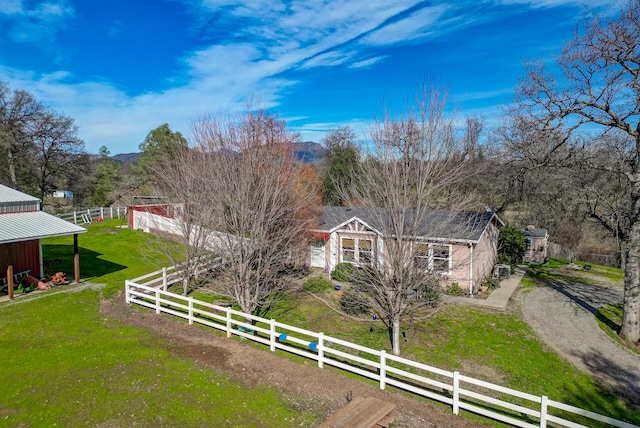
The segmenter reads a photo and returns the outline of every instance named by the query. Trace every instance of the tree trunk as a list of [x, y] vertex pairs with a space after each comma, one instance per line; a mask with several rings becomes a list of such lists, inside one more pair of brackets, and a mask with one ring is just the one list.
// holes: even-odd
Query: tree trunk
[[393, 317], [392, 324], [392, 351], [394, 355], [400, 355], [400, 317], [397, 315]]
[[183, 295], [186, 296], [187, 296], [189, 287], [189, 277], [187, 276], [183, 278]]
[[626, 342], [633, 343], [640, 341], [640, 222], [635, 222], [632, 226], [629, 235], [629, 239], [627, 243], [624, 284], [623, 318], [619, 337]]
[[16, 156], [15, 156], [13, 148], [10, 147], [8, 150], [8, 166], [11, 183], [12, 188], [16, 189], [18, 188], [17, 184], [16, 169], [15, 162], [16, 164]]

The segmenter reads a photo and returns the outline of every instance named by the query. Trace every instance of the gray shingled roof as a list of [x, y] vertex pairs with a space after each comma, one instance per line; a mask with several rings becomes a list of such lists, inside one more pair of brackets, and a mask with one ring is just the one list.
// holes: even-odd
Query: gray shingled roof
[[548, 235], [547, 229], [541, 228], [536, 228], [532, 230], [524, 229], [525, 236], [537, 238], [543, 238]]
[[0, 203], [28, 202], [36, 202], [40, 201], [40, 199], [19, 191], [3, 185], [0, 185]]
[[86, 229], [41, 211], [0, 214], [0, 244], [31, 240], [57, 236], [63, 236], [84, 233]]
[[[421, 226], [421, 235], [428, 239], [436, 239], [477, 242], [493, 218], [497, 217], [499, 222], [503, 223], [494, 212], [487, 212], [461, 211], [456, 212], [443, 210], [434, 210], [429, 212]], [[384, 209], [379, 209], [339, 207], [323, 207], [323, 212], [319, 224], [319, 229], [328, 232], [355, 217], [372, 227], [380, 231], [384, 228], [379, 223], [384, 222]], [[412, 211], [407, 211], [406, 218], [410, 217]]]

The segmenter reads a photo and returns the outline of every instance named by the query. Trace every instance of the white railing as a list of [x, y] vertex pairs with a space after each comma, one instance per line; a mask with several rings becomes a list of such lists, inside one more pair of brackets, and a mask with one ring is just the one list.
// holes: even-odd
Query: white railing
[[95, 208], [90, 208], [82, 210], [78, 210], [66, 213], [57, 214], [58, 217], [75, 224], [89, 223], [98, 219], [108, 219], [121, 218], [127, 216], [127, 207], [99, 207]]
[[[381, 390], [390, 385], [435, 400], [451, 405], [454, 415], [462, 409], [518, 427], [545, 427], [550, 423], [572, 428], [588, 427], [575, 421], [577, 416], [622, 428], [640, 428], [635, 425], [549, 399], [547, 396], [537, 396], [463, 375], [456, 371], [448, 371], [389, 354], [382, 350], [376, 350], [326, 335], [321, 332], [314, 332], [232, 309], [169, 292], [166, 287], [178, 281], [179, 276], [176, 267], [163, 269], [132, 280], [125, 281], [125, 296], [127, 304], [137, 304], [154, 310], [157, 314], [166, 313], [188, 320], [188, 324], [199, 323], [225, 332], [227, 338], [236, 335], [268, 346], [271, 352], [281, 350], [316, 361], [319, 368], [329, 365], [377, 381]], [[564, 412], [562, 416], [549, 413], [554, 410]]]

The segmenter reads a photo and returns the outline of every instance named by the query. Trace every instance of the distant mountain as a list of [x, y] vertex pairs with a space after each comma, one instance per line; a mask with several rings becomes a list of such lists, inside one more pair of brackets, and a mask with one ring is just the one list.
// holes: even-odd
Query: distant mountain
[[112, 159], [119, 163], [132, 163], [136, 161], [136, 160], [140, 155], [140, 153], [127, 153], [123, 154], [119, 154], [112, 156]]
[[[326, 149], [318, 143], [307, 141], [308, 142], [294, 143], [294, 152], [298, 159], [306, 163], [321, 163], [326, 157]], [[126, 153], [124, 154], [119, 154], [112, 156], [112, 159], [119, 163], [126, 164], [135, 162], [140, 155], [140, 153]], [[99, 159], [99, 155], [94, 155], [94, 159]]]
[[294, 143], [294, 151], [299, 160], [303, 161], [305, 163], [319, 163], [323, 161], [326, 157], [326, 149], [320, 144], [315, 142], [307, 141], [308, 142]]

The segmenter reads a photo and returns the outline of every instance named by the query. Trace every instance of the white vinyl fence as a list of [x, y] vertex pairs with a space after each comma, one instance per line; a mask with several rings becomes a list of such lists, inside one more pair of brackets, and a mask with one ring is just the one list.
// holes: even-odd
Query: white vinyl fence
[[90, 208], [83, 210], [79, 210], [61, 214], [57, 214], [58, 217], [75, 224], [84, 224], [89, 223], [100, 218], [105, 219], [124, 218], [127, 214], [127, 207], [98, 207], [96, 208]]
[[125, 282], [125, 295], [127, 304], [137, 304], [155, 310], [156, 314], [166, 313], [188, 320], [189, 324], [199, 323], [224, 332], [228, 338], [234, 335], [268, 346], [271, 351], [281, 350], [317, 361], [318, 367], [331, 366], [377, 381], [381, 389], [390, 385], [412, 393], [448, 404], [456, 415], [462, 409], [519, 427], [546, 427], [548, 423], [570, 428], [587, 427], [595, 420], [615, 427], [630, 428], [640, 428], [631, 424], [552, 400], [545, 396], [537, 396], [484, 381], [403, 358], [326, 335], [321, 332], [314, 332], [268, 319], [169, 292], [166, 287], [180, 280], [176, 268], [166, 268]]

